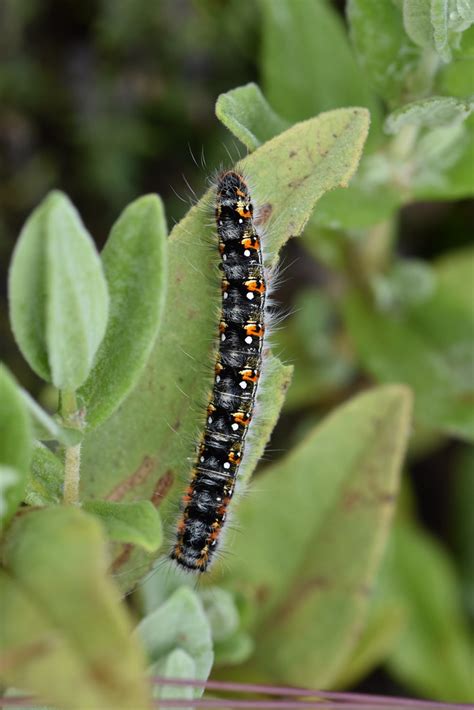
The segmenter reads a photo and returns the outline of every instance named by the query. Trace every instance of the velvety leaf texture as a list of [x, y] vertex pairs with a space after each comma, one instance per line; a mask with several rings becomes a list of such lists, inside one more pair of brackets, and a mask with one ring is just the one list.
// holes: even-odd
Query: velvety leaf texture
[[278, 682], [313, 687], [327, 687], [333, 683], [357, 640], [362, 619], [367, 610], [370, 592], [387, 535], [397, 493], [400, 470], [410, 431], [411, 396], [407, 387], [391, 386], [368, 391], [337, 409], [317, 427], [289, 454], [262, 474], [251, 497], [242, 502], [238, 515], [240, 530], [232, 539], [233, 557], [227, 561], [226, 583], [250, 600], [255, 610], [252, 623], [258, 652], [249, 662], [252, 673], [263, 680], [272, 677]]

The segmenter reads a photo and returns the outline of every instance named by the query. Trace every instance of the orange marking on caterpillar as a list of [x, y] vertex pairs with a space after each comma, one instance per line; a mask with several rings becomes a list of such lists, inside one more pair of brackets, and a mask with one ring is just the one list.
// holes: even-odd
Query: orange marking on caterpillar
[[261, 294], [265, 293], [265, 285], [263, 281], [259, 279], [251, 279], [244, 282], [246, 287], [248, 291], [257, 292]]
[[246, 369], [239, 371], [239, 373], [244, 381], [255, 383], [257, 382], [259, 377], [259, 373], [257, 370], [249, 369]]
[[231, 463], [236, 464], [240, 463], [241, 457], [240, 453], [231, 451], [229, 454], [228, 458]]
[[240, 217], [247, 219], [251, 219], [252, 215], [251, 211], [248, 210], [243, 207], [239, 206], [236, 209], [236, 210]]
[[241, 241], [242, 246], [247, 249], [253, 249], [259, 251], [261, 247], [260, 248], [260, 243], [257, 237], [253, 236], [249, 237], [244, 237]]
[[246, 330], [247, 335], [253, 336], [261, 338], [264, 334], [264, 329], [262, 324], [253, 323], [249, 323], [244, 326], [245, 332]]
[[[245, 427], [247, 427], [251, 421], [251, 417], [241, 411], [232, 414], [234, 421], [235, 422]], [[229, 454], [229, 458], [230, 460], [230, 456]]]

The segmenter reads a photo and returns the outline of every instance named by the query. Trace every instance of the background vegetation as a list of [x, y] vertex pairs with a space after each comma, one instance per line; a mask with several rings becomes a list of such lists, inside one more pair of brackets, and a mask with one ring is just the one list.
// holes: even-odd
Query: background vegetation
[[[166, 528], [172, 524], [207, 378], [215, 299], [210, 245], [200, 242], [207, 218], [203, 211], [193, 213], [175, 229], [165, 267], [163, 206], [143, 193], [160, 193], [170, 225], [184, 217], [194, 192], [201, 197], [214, 170], [250, 153], [245, 166], [273, 210], [267, 233], [273, 255], [280, 248], [284, 274], [277, 300], [291, 313], [276, 336], [274, 352], [294, 370], [283, 411], [249, 497], [242, 502], [238, 532], [229, 539], [229, 553], [207, 587], [198, 588], [159, 570], [127, 598], [154, 672], [206, 678], [214, 661], [214, 676], [405, 694], [457, 701], [474, 700], [471, 675], [474, 568], [472, 500], [474, 491], [473, 320], [474, 120], [474, 15], [469, 1], [351, 0], [346, 4], [319, 0], [199, 1], [94, 0], [83, 4], [6, 0], [2, 6], [0, 240], [2, 284], [6, 284], [12, 248], [27, 217], [52, 187], [68, 193], [100, 250], [112, 225], [128, 203], [136, 199], [115, 225], [102, 259], [109, 297], [99, 274], [92, 296], [89, 353], [95, 372], [70, 385], [78, 370], [45, 369], [41, 351], [30, 369], [13, 341], [4, 287], [1, 314], [2, 357], [11, 373], [48, 411], [56, 412], [57, 390], [43, 380], [80, 392], [96, 424], [106, 419], [140, 374], [162, 315], [164, 320], [145, 380], [138, 386], [118, 413], [84, 439], [82, 493], [89, 515], [58, 506], [15, 517], [3, 547], [5, 598], [23, 624], [5, 643], [27, 647], [53, 633], [57, 647], [41, 650], [45, 668], [19, 666], [2, 680], [72, 708], [104, 697], [116, 706], [130, 692], [127, 708], [144, 704], [144, 688], [135, 680], [146, 662], [129, 638], [129, 623], [106, 575], [100, 518], [112, 542], [115, 579], [126, 590], [141, 580], [163, 539], [159, 522], [147, 505], [169, 470], [176, 473], [169, 499], [159, 509]], [[62, 447], [74, 448], [75, 406], [62, 398], [62, 419], [43, 421], [41, 439], [60, 441], [54, 450], [35, 447], [25, 495], [5, 501], [10, 515], [21, 500], [39, 507], [61, 499]], [[0, 459], [6, 470], [29, 470], [31, 426], [16, 385], [3, 369]], [[364, 138], [365, 113], [341, 112], [312, 125], [325, 137], [319, 157], [328, 163], [304, 189], [286, 191], [290, 150], [299, 151], [297, 175], [306, 175], [303, 154], [313, 135], [290, 126], [325, 111], [355, 106], [369, 108], [372, 125], [351, 186], [322, 193], [347, 181], [356, 170]], [[95, 388], [118, 351], [118, 323], [136, 327], [125, 348], [128, 377], [120, 372], [105, 410], [93, 409]], [[115, 312], [118, 319], [93, 360], [106, 326], [107, 298], [115, 305], [120, 296], [114, 276], [127, 260], [141, 275], [139, 287]], [[38, 230], [55, 214], [82, 235], [66, 199], [55, 194], [37, 215]], [[88, 671], [100, 656], [114, 672], [110, 697], [91, 683]], [[166, 335], [174, 329], [184, 351], [188, 340], [203, 371], [199, 378]], [[126, 474], [149, 464], [152, 477], [129, 490], [120, 489]], [[281, 406], [281, 396], [268, 404], [269, 420], [258, 425], [262, 447]], [[60, 653], [65, 684], [51, 697], [48, 672], [57, 662]], [[275, 363], [271, 386], [280, 393], [289, 384], [289, 369]], [[123, 509], [114, 524], [111, 502], [145, 500], [139, 509]], [[393, 499], [408, 438], [395, 525], [390, 525]], [[193, 301], [201, 310], [180, 328], [177, 316]], [[164, 362], [168, 389], [161, 400], [156, 395]], [[176, 434], [173, 427], [190, 397], [193, 404]], [[126, 239], [140, 226], [141, 249]], [[65, 329], [53, 343], [59, 363]], [[162, 310], [166, 272], [172, 294]], [[71, 624], [71, 609], [82, 609], [81, 623]], [[308, 221], [302, 238], [285, 241]], [[172, 287], [178, 277], [184, 282], [179, 299]], [[155, 304], [153, 313], [141, 306], [145, 295]], [[30, 593], [40, 600], [41, 615], [31, 603]], [[279, 144], [266, 142], [287, 128]], [[414, 393], [413, 420], [406, 386]], [[18, 279], [20, 290], [29, 279], [27, 270]], [[71, 701], [70, 687], [85, 689]], [[12, 411], [19, 425], [8, 430]]]

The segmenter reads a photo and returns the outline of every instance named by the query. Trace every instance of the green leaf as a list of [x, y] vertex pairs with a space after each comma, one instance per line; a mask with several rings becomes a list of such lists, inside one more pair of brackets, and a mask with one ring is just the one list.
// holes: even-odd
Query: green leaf
[[60, 389], [74, 390], [85, 380], [91, 368], [94, 356], [103, 337], [107, 321], [108, 300], [107, 287], [93, 241], [85, 229], [76, 210], [66, 196], [54, 191], [42, 202], [25, 224], [14, 252], [11, 266], [9, 288], [11, 322], [16, 340], [25, 358], [36, 373]]
[[450, 61], [451, 57], [451, 52], [448, 41], [450, 4], [450, 0], [431, 0], [430, 5], [430, 18], [433, 30], [433, 37], [435, 49], [441, 58], [446, 62]]
[[267, 140], [280, 133], [288, 127], [288, 123], [279, 117], [267, 103], [258, 86], [252, 82], [246, 85], [227, 92], [219, 96], [216, 103], [216, 116], [251, 152]]
[[347, 12], [353, 41], [362, 70], [368, 77], [377, 93], [381, 96], [393, 107], [422, 95], [428, 91], [432, 83], [433, 61], [422, 61], [421, 51], [406, 34], [403, 25], [402, 15], [393, 1], [381, 2], [377, 0], [349, 0]]
[[[462, 296], [455, 296], [443, 282], [443, 261], [433, 275], [440, 274], [440, 279], [433, 292], [427, 291], [425, 298], [410, 300], [410, 291], [405, 288], [403, 302], [373, 304], [359, 292], [355, 292], [345, 300], [344, 311], [348, 328], [364, 367], [380, 382], [406, 382], [415, 392], [415, 417], [423, 426], [470, 440], [474, 439], [474, 411], [471, 403], [474, 393], [471, 334], [474, 326], [470, 281], [466, 281]], [[473, 269], [472, 252], [459, 254], [458, 265], [467, 257]], [[466, 266], [462, 265], [461, 272], [465, 273]]]
[[215, 665], [226, 666], [236, 665], [241, 665], [251, 657], [255, 649], [255, 643], [251, 636], [239, 629], [237, 632], [224, 640], [215, 643], [214, 647], [215, 659]]
[[[176, 648], [162, 660], [156, 662], [150, 669], [150, 674], [160, 676], [165, 678], [192, 679], [196, 678], [196, 665], [192, 657], [181, 648]], [[160, 699], [192, 700], [194, 697], [194, 689], [192, 685], [165, 685], [161, 686], [156, 683], [153, 688], [153, 698]], [[186, 710], [184, 704], [179, 706]]]
[[467, 447], [459, 452], [454, 466], [449, 511], [449, 527], [451, 541], [455, 551], [462, 583], [462, 588], [465, 606], [471, 618], [474, 619], [474, 519], [472, 515], [472, 502], [474, 498], [474, 447]]
[[211, 628], [215, 658], [215, 665], [239, 665], [250, 657], [254, 649], [254, 643], [250, 635], [241, 630], [241, 623], [239, 611], [234, 593], [214, 585], [200, 590], [200, 597]]
[[24, 225], [14, 251], [9, 273], [9, 295], [10, 319], [15, 339], [23, 355], [33, 370], [45, 380], [51, 381], [51, 373], [47, 354], [46, 333], [47, 326], [46, 277], [46, 251], [45, 244], [50, 198], [45, 200], [37, 207]]
[[76, 429], [66, 428], [59, 425], [57, 421], [44, 410], [39, 405], [31, 396], [27, 391], [22, 388], [21, 393], [30, 414], [34, 430], [35, 437], [43, 441], [49, 441], [54, 440], [66, 445], [71, 446], [79, 443], [82, 439], [82, 433]]
[[87, 426], [96, 426], [112, 414], [135, 384], [151, 351], [159, 326], [164, 303], [166, 287], [166, 226], [161, 199], [155, 195], [147, 195], [136, 200], [127, 207], [114, 225], [101, 256], [110, 296], [109, 316], [106, 333], [98, 352], [90, 375], [79, 391], [86, 408]]
[[374, 129], [378, 128], [380, 110], [376, 100], [369, 90], [364, 74], [357, 68], [341, 19], [326, 0], [299, 0], [295, 2], [291, 0], [260, 0], [263, 14], [263, 48], [262, 65], [264, 92], [273, 108], [282, 116], [293, 122], [311, 117], [325, 110], [354, 105], [367, 106], [370, 110]]
[[238, 517], [240, 530], [233, 538], [233, 555], [226, 565], [225, 584], [245, 596], [256, 612], [252, 625], [258, 650], [246, 670], [252, 669], [252, 676], [283, 683], [318, 687], [332, 684], [355, 645], [368, 604], [370, 591], [387, 535], [397, 492], [400, 469], [410, 429], [410, 392], [400, 385], [371, 390], [357, 397], [334, 412], [281, 461], [267, 468], [259, 478], [256, 490], [241, 504]]
[[403, 21], [404, 27], [409, 37], [415, 44], [423, 48], [433, 46], [433, 30], [431, 22], [431, 0], [403, 0]]
[[32, 450], [32, 436], [29, 418], [20, 389], [4, 366], [0, 364], [0, 532], [3, 527], [13, 516], [23, 497], [28, 473]]
[[437, 77], [437, 90], [441, 93], [447, 94], [464, 99], [474, 94], [473, 57], [452, 62], [442, 67]]
[[235, 604], [234, 597], [230, 591], [215, 586], [204, 588], [200, 593], [200, 597], [211, 628], [212, 637], [214, 642], [223, 641], [237, 631], [239, 626], [239, 614]]
[[334, 683], [334, 687], [347, 687], [353, 685], [362, 680], [374, 669], [381, 665], [393, 649], [396, 644], [405, 621], [405, 613], [401, 603], [393, 602], [372, 605], [367, 625], [360, 638], [348, 661]]
[[429, 98], [420, 100], [406, 105], [395, 111], [388, 116], [385, 123], [385, 131], [390, 134], [397, 134], [405, 125], [412, 125], [420, 127], [435, 127], [461, 123], [471, 114], [474, 109], [474, 102], [470, 101], [461, 101], [450, 97], [434, 96]]
[[30, 473], [27, 482], [25, 493], [25, 501], [30, 505], [39, 506], [61, 503], [63, 495], [64, 469], [62, 461], [49, 449], [40, 443], [36, 441], [33, 451]]
[[474, 102], [470, 100], [459, 100], [454, 98], [437, 96], [411, 103], [392, 113], [386, 120], [385, 130], [398, 136], [404, 132], [411, 140], [410, 149], [399, 169], [409, 176], [409, 187], [412, 199], [443, 199], [468, 196], [474, 192], [474, 125], [469, 117], [474, 108]]
[[[294, 301], [294, 313], [285, 323], [285, 328], [279, 329], [275, 336], [278, 350], [285, 353], [285, 357], [289, 362], [296, 361], [298, 365], [295, 370], [285, 403], [285, 409], [296, 409], [306, 406], [312, 406], [332, 396], [351, 381], [354, 375], [354, 367], [346, 352], [345, 346], [340, 347], [341, 335], [335, 306], [331, 298], [322, 291], [317, 292], [313, 289], [302, 289]], [[305, 234], [305, 243], [309, 241], [308, 230]]]
[[[212, 199], [210, 191], [173, 230], [169, 243], [169, 294], [161, 332], [138, 384], [117, 412], [97, 432], [91, 432], [83, 444], [82, 455], [81, 485], [85, 497], [119, 500], [130, 498], [151, 499], [158, 495], [162, 520], [169, 529], [175, 526], [177, 506], [190, 470], [189, 458], [195, 455], [196, 433], [201, 429], [213, 374], [208, 365], [215, 356], [215, 335], [218, 330], [220, 295], [220, 281], [216, 267], [219, 251], [209, 249], [208, 239], [213, 233], [209, 226], [209, 203]], [[255, 205], [265, 207], [264, 213], [276, 216], [268, 225], [265, 248], [269, 264], [274, 261], [279, 250], [289, 237], [300, 233], [322, 193], [338, 184], [345, 184], [354, 172], [368, 128], [368, 115], [364, 109], [341, 109], [294, 126], [259, 148], [240, 163], [238, 168], [247, 175], [256, 192]], [[277, 419], [291, 372], [268, 355], [267, 360], [271, 367], [259, 401], [264, 403], [251, 429], [254, 443], [244, 462], [243, 478], [249, 477]], [[151, 561], [132, 557], [118, 570], [123, 588], [133, 585], [144, 574]], [[262, 194], [266, 201], [263, 206], [257, 199]]]
[[140, 501], [128, 503], [120, 503], [104, 501], [86, 501], [83, 506], [85, 510], [99, 518], [104, 526], [108, 536], [111, 540], [134, 544], [150, 552], [158, 550], [162, 543], [163, 536], [160, 515], [150, 501]]
[[[179, 648], [191, 657], [195, 664], [195, 671], [194, 678], [200, 680], [207, 680], [213, 663], [212, 640], [208, 621], [199, 598], [194, 591], [187, 587], [180, 587], [157, 609], [142, 620], [137, 627], [137, 633], [154, 667], [159, 661], [166, 664], [169, 659], [169, 652]], [[194, 692], [194, 697], [202, 696], [202, 689], [196, 688]]]
[[462, 617], [456, 579], [448, 556], [438, 544], [420, 530], [408, 525], [399, 525], [394, 531], [394, 537], [384, 569], [382, 583], [385, 596], [403, 604], [406, 616], [406, 623], [396, 646], [388, 660], [388, 668], [396, 678], [422, 696], [454, 702], [472, 702], [474, 698], [472, 682], [472, 650], [465, 621]]
[[143, 659], [135, 640], [131, 638], [131, 627], [115, 588], [106, 576], [107, 556], [99, 522], [74, 507], [60, 506], [27, 513], [14, 521], [4, 545], [5, 574], [2, 572], [2, 624], [0, 674], [2, 682], [38, 695], [42, 701], [73, 710], [81, 710], [86, 707], [116, 708], [122, 710], [141, 710], [149, 707]]
[[434, 128], [419, 140], [412, 154], [412, 183], [411, 188], [413, 197], [420, 200], [469, 198], [474, 194], [474, 125], [469, 124], [470, 119], [463, 124], [452, 126]]
[[311, 220], [311, 224], [317, 229], [321, 227], [336, 230], [351, 230], [362, 229], [379, 224], [391, 217], [403, 201], [404, 196], [401, 191], [391, 184], [384, 165], [382, 171], [379, 170], [380, 156], [376, 154], [367, 156], [362, 159], [359, 170], [347, 189], [338, 188], [323, 195]]
[[457, 33], [462, 32], [469, 27], [472, 20], [472, 11], [467, 6], [470, 0], [404, 0], [403, 7], [403, 16], [405, 29], [412, 40], [419, 46], [423, 48], [434, 48], [441, 59], [446, 62], [451, 61], [451, 49], [457, 44], [455, 40]]

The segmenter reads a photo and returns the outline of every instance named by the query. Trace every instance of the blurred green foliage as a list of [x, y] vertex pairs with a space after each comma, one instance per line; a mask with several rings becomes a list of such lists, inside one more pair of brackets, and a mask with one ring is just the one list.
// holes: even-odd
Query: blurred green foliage
[[[0, 517], [6, 528], [2, 552], [2, 595], [11, 619], [0, 639], [8, 663], [1, 682], [35, 692], [64, 708], [105, 701], [117, 707], [144, 707], [144, 661], [118, 597], [105, 572], [105, 538], [118, 585], [128, 590], [151, 567], [164, 532], [171, 531], [194, 443], [216, 316], [215, 255], [206, 245], [208, 196], [177, 225], [167, 243], [161, 202], [141, 194], [160, 192], [171, 222], [180, 218], [216, 168], [251, 153], [242, 163], [273, 212], [266, 233], [273, 260], [281, 247], [283, 279], [276, 296], [289, 315], [275, 335], [273, 351], [295, 371], [266, 462], [257, 471], [256, 490], [239, 505], [240, 532], [228, 534], [230, 554], [204, 587], [160, 567], [130, 597], [151, 672], [206, 679], [214, 660], [214, 675], [226, 678], [399, 692], [452, 701], [474, 701], [471, 673], [474, 569], [472, 523], [474, 411], [474, 252], [471, 241], [474, 218], [474, 10], [467, 0], [258, 0], [67, 1], [5, 0], [1, 6], [0, 123], [0, 263], [4, 278], [17, 234], [28, 215], [54, 186], [68, 192], [99, 247], [115, 221], [101, 259], [66, 197], [49, 197], [28, 221], [11, 270], [11, 326], [2, 307], [0, 326], [7, 366], [53, 415], [39, 408], [4, 368], [0, 372]], [[277, 419], [292, 370], [272, 356], [269, 386], [245, 477], [250, 475]], [[70, 470], [82, 439], [82, 497], [91, 498], [82, 511], [59, 507], [64, 471]], [[11, 327], [26, 358], [39, 375], [63, 388], [58, 416], [50, 405], [55, 393], [32, 375], [13, 343]], [[67, 273], [54, 242], [68, 236], [75, 254]], [[113, 690], [105, 688], [95, 670], [98, 652], [104, 655]], [[407, 444], [396, 524], [390, 521]], [[17, 647], [35, 651], [24, 665], [15, 655]], [[22, 508], [7, 527], [20, 501], [42, 509]], [[292, 151], [298, 183], [289, 181]], [[50, 690], [60, 662], [62, 682]], [[370, 110], [371, 124], [365, 147], [366, 111]], [[102, 307], [90, 311], [92, 294]]]

